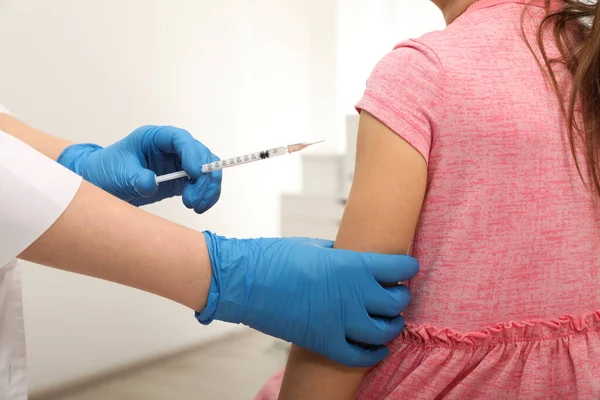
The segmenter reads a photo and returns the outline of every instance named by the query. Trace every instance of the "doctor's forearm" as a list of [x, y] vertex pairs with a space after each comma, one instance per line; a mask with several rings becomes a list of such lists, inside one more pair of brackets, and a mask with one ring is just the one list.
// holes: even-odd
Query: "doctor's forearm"
[[0, 113], [0, 130], [10, 135], [15, 137], [41, 153], [56, 161], [64, 149], [73, 143], [66, 140], [55, 137], [37, 130], [9, 115]]
[[84, 181], [74, 199], [60, 218], [35, 242], [21, 254], [19, 258], [45, 265], [114, 282], [143, 290], [172, 300], [198, 311], [205, 307], [212, 277], [212, 270], [203, 233], [170, 222], [125, 203]]

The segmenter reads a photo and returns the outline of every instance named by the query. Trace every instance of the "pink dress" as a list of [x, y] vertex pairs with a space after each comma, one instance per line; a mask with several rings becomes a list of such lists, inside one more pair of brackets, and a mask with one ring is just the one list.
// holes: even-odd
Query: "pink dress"
[[[423, 268], [409, 284], [414, 299], [405, 313], [408, 324], [404, 334], [390, 345], [391, 356], [368, 373], [357, 391], [357, 399], [600, 399], [600, 209], [579, 178], [570, 150], [566, 126], [555, 94], [545, 80], [522, 37], [521, 16], [525, 9], [525, 35], [535, 47], [535, 32], [544, 13], [541, 0], [528, 7], [529, 0], [479, 0], [443, 31], [431, 33], [417, 40], [402, 42], [376, 66], [358, 108], [368, 111], [416, 148], [428, 162], [429, 183], [413, 250]], [[267, 383], [256, 399], [276, 399], [281, 380], [281, 372]], [[551, 57], [558, 54], [550, 36], [546, 44]], [[563, 73], [561, 77], [570, 86], [570, 77]]]

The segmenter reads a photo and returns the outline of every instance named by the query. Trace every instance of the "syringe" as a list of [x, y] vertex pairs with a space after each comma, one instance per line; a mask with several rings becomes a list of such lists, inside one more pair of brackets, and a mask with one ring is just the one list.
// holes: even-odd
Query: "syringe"
[[[232, 167], [284, 155], [300, 151], [312, 145], [324, 142], [323, 140], [318, 142], [310, 143], [300, 143], [283, 146], [262, 151], [255, 152], [235, 157], [209, 163], [202, 165], [202, 173], [208, 173], [226, 168]], [[157, 184], [179, 178], [188, 177], [185, 171], [179, 171], [155, 177]]]

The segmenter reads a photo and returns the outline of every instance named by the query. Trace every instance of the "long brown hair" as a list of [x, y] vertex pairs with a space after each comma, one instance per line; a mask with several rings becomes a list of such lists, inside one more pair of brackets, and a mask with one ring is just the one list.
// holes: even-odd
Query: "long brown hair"
[[[555, 90], [567, 122], [570, 147], [580, 176], [586, 186], [600, 196], [600, 165], [598, 151], [600, 140], [600, 8], [595, 3], [591, 4], [582, 3], [578, 0], [563, 0], [564, 7], [558, 9], [552, 6], [552, 0], [545, 0], [546, 15], [537, 33], [537, 44], [540, 50], [543, 66], [526, 38], [527, 43], [547, 78]], [[573, 77], [573, 83], [569, 94], [560, 83], [554, 67], [558, 64], [564, 65]], [[551, 32], [560, 53], [560, 59], [549, 59], [544, 43], [544, 34]], [[584, 177], [579, 158], [579, 152], [585, 154], [586, 174], [590, 178], [591, 188]], [[522, 31], [525, 36], [522, 19]]]

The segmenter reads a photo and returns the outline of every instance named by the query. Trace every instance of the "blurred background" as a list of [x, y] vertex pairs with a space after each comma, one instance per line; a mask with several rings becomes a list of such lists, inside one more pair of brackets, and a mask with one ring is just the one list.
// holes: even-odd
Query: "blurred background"
[[[199, 230], [209, 229], [226, 236], [249, 237], [302, 234], [325, 237], [334, 237], [352, 171], [352, 134], [355, 130], [354, 104], [358, 101], [374, 64], [398, 42], [445, 26], [441, 15], [429, 0], [107, 0], [0, 0], [0, 100], [14, 115], [40, 129], [73, 141], [109, 145], [145, 123], [184, 127], [221, 157], [299, 141], [327, 140], [302, 157], [292, 156], [225, 171], [222, 199], [207, 215], [197, 216], [176, 199], [147, 208], [150, 212]], [[167, 300], [113, 284], [29, 264], [24, 267], [24, 293], [31, 399], [251, 399], [265, 379], [285, 364], [287, 345], [241, 327], [215, 323], [208, 327], [199, 325], [191, 312]]]

